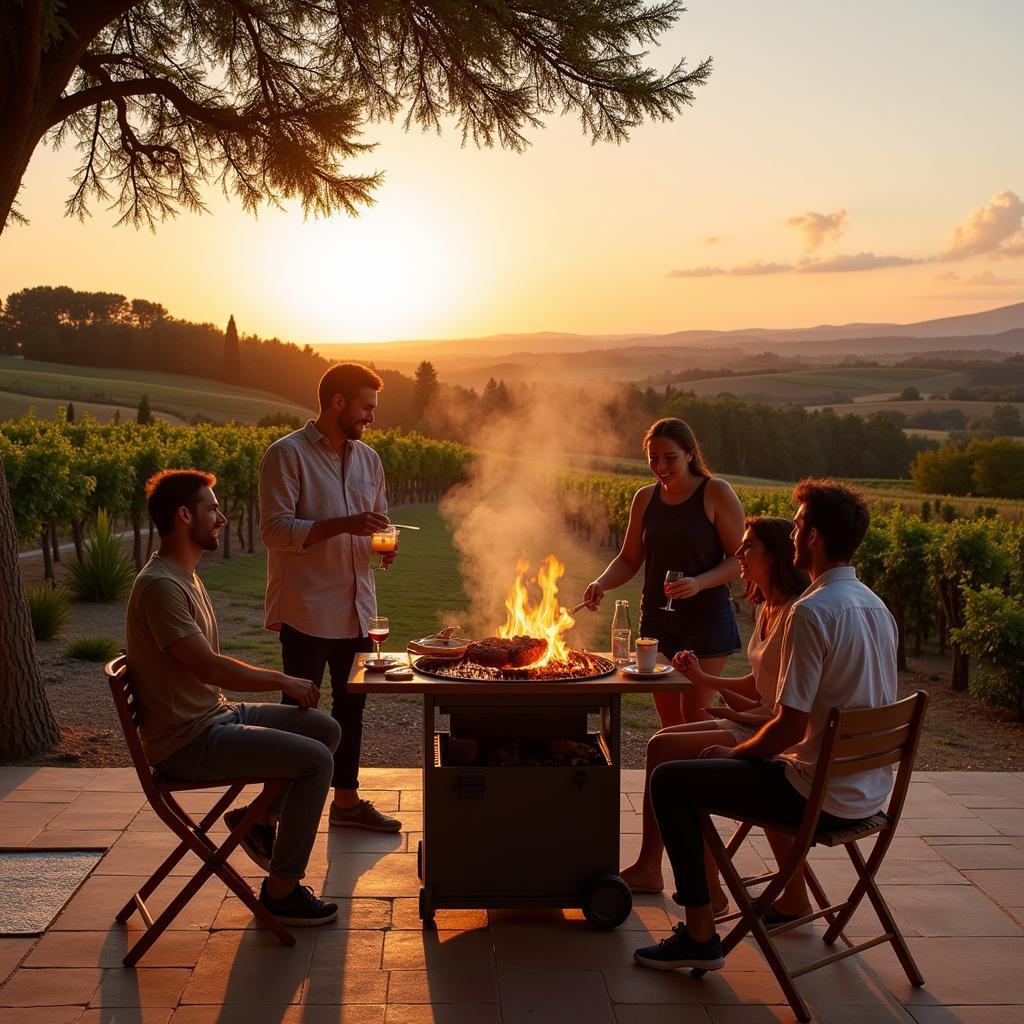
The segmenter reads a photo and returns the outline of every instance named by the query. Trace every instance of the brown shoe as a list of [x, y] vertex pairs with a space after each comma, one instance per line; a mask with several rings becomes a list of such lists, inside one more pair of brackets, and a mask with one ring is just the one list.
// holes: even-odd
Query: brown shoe
[[343, 809], [332, 803], [329, 810], [329, 822], [330, 826], [355, 827], [381, 832], [397, 832], [401, 830], [401, 822], [397, 819], [389, 816], [376, 809], [372, 801], [361, 799], [350, 808]]

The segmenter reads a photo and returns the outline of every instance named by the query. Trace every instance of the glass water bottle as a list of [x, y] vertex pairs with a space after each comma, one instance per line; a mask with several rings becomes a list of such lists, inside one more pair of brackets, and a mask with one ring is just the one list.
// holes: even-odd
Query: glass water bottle
[[632, 638], [632, 632], [628, 600], [616, 600], [611, 629], [611, 643], [612, 659], [616, 664], [621, 666], [629, 663]]

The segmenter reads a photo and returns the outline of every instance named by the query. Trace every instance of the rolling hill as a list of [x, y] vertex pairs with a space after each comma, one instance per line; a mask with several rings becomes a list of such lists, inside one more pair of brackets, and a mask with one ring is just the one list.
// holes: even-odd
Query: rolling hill
[[133, 415], [143, 394], [147, 393], [153, 412], [181, 421], [190, 421], [197, 415], [216, 421], [255, 422], [264, 416], [282, 412], [305, 418], [311, 414], [310, 410], [271, 393], [229, 385], [222, 382], [188, 376], [127, 369], [86, 367], [26, 360], [11, 356], [0, 356], [0, 391], [6, 393], [0, 405], [0, 414], [5, 418], [19, 416], [35, 405], [40, 416], [44, 415], [44, 401], [75, 402], [76, 411], [85, 411], [87, 406], [109, 409], [109, 418], [117, 407], [122, 408], [122, 416]]

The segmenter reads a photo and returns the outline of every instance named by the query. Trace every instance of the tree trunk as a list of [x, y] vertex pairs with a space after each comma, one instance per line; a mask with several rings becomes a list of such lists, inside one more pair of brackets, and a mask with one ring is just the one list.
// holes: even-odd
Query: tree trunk
[[963, 652], [959, 643], [951, 643], [952, 659], [951, 689], [957, 692], [968, 692], [970, 679], [969, 662], [969, 656]]
[[76, 558], [80, 561], [83, 556], [84, 530], [84, 520], [74, 520], [71, 525], [71, 532], [75, 550]]
[[142, 533], [141, 512], [133, 509], [132, 516], [133, 542], [133, 557], [137, 572], [141, 572], [143, 567], [142, 548]]
[[58, 530], [56, 521], [51, 521], [49, 525], [51, 547], [53, 562], [58, 563], [61, 561], [60, 556]]
[[44, 523], [40, 532], [40, 544], [44, 562], [44, 579], [52, 585], [55, 585], [54, 565], [53, 564], [48, 525]]
[[236, 532], [239, 549], [244, 551], [245, 539], [244, 529], [246, 513], [246, 506], [240, 505], [240, 510], [237, 519], [237, 523]]
[[49, 704], [36, 659], [30, 612], [23, 592], [18, 560], [18, 546], [11, 503], [2, 462], [0, 460], [0, 605], [5, 611], [0, 617], [0, 762], [28, 759], [58, 744], [60, 734]]
[[898, 633], [897, 656], [897, 665], [898, 671], [906, 671], [907, 667], [906, 654], [906, 638], [904, 617], [901, 610], [899, 615], [895, 616]]
[[251, 555], [254, 551], [254, 532], [255, 510], [255, 502], [251, 501], [248, 504], [247, 526], [248, 528], [248, 551]]
[[226, 528], [222, 532], [222, 538], [223, 542], [222, 547], [222, 557], [225, 559], [230, 559], [231, 555], [231, 525], [230, 521], [226, 524]]

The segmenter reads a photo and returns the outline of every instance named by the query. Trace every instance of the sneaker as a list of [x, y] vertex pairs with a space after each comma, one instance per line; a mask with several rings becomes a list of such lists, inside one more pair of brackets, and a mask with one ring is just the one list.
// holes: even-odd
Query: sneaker
[[401, 822], [397, 819], [389, 816], [376, 809], [372, 801], [361, 799], [350, 808], [341, 809], [332, 802], [329, 812], [329, 825], [334, 826], [355, 827], [382, 832], [397, 832], [401, 830]]
[[310, 887], [298, 884], [289, 896], [282, 900], [272, 900], [267, 893], [266, 879], [264, 879], [260, 893], [260, 902], [283, 924], [300, 927], [317, 926], [328, 923], [336, 918], [338, 911], [338, 904], [317, 898]]
[[[264, 870], [269, 870], [276, 834], [276, 827], [255, 822], [240, 842], [240, 846], [254, 862]], [[228, 829], [233, 832], [247, 811], [247, 805], [227, 811], [223, 816], [223, 820]]]
[[689, 935], [684, 924], [680, 922], [673, 929], [671, 936], [661, 940], [655, 945], [638, 948], [634, 953], [634, 960], [641, 965], [657, 969], [670, 970], [681, 968], [698, 968], [707, 971], [721, 970], [725, 963], [720, 939], [717, 933], [705, 942], [698, 942]]

